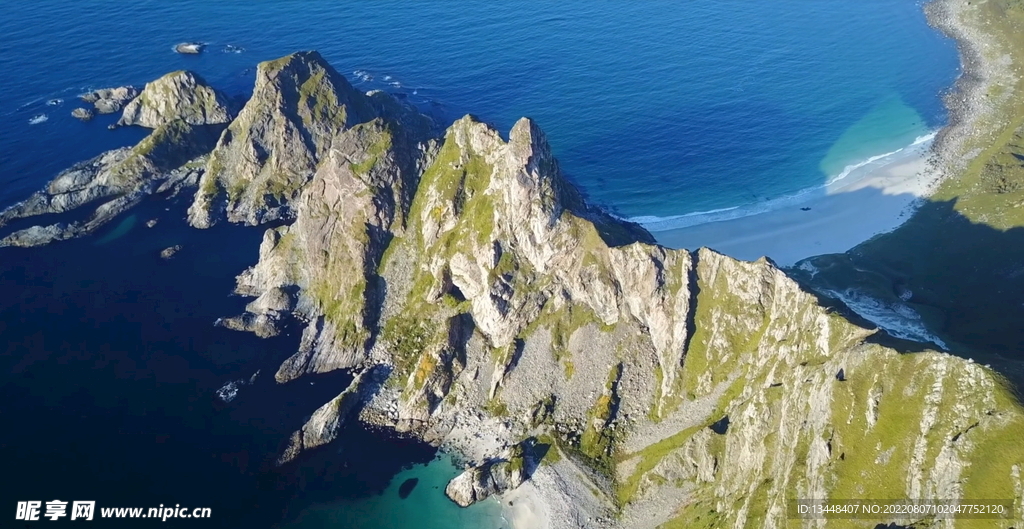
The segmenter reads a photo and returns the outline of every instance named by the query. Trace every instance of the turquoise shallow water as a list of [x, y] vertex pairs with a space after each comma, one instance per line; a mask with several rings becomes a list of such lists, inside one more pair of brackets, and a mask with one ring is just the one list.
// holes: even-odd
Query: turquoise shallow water
[[[450, 457], [443, 455], [428, 463], [414, 466], [397, 474], [387, 488], [379, 495], [360, 500], [344, 500], [320, 503], [303, 509], [292, 519], [280, 525], [280, 529], [320, 529], [329, 528], [370, 529], [414, 528], [425, 529], [477, 528], [484, 529], [505, 529], [509, 527], [502, 517], [500, 504], [492, 498], [465, 509], [459, 507], [449, 500], [443, 493], [448, 481], [459, 473]], [[402, 499], [399, 494], [400, 485], [411, 479], [417, 480], [416, 485], [406, 498]]]
[[[908, 145], [942, 125], [946, 118], [940, 96], [958, 74], [954, 46], [926, 25], [919, 1], [909, 0], [710, 0], [622, 2], [459, 1], [376, 2], [199, 0], [71, 3], [61, 0], [4, 0], [0, 10], [0, 208], [23, 198], [69, 164], [141, 138], [138, 129], [105, 130], [111, 115], [83, 124], [69, 117], [77, 94], [90, 88], [148, 81], [173, 69], [193, 69], [232, 93], [243, 94], [251, 87], [254, 63], [301, 49], [317, 49], [362, 89], [386, 89], [453, 118], [469, 111], [507, 131], [519, 116], [532, 116], [543, 126], [565, 171], [595, 201], [627, 217], [662, 219], [709, 210], [753, 208], [825, 183], [852, 165]], [[233, 275], [254, 262], [260, 232], [240, 229], [231, 251], [213, 239], [223, 234], [184, 229], [180, 204], [166, 214], [162, 203], [116, 221], [92, 239], [30, 254], [0, 249], [0, 342], [5, 344], [0, 383], [4, 418], [22, 426], [0, 441], [0, 455], [23, 486], [18, 495], [2, 495], [0, 503], [89, 493], [111, 505], [143, 505], [170, 502], [211, 505], [222, 515], [212, 527], [272, 527], [282, 522], [300, 528], [421, 528], [436, 520], [437, 527], [498, 529], [497, 504], [459, 511], [434, 488], [456, 471], [442, 460], [397, 473], [402, 463], [428, 460], [423, 448], [383, 443], [360, 431], [347, 432], [340, 463], [317, 469], [315, 481], [259, 468], [258, 455], [273, 451], [299, 420], [333, 395], [329, 381], [317, 380], [317, 394], [260, 382], [226, 406], [213, 395], [227, 380], [248, 379], [258, 363], [268, 372], [295, 343], [260, 341], [210, 327], [213, 318], [238, 313], [245, 301], [228, 297]], [[183, 39], [209, 42], [208, 52], [196, 57], [176, 55], [170, 47]], [[169, 264], [155, 258], [159, 249], [180, 242], [186, 249]], [[394, 489], [410, 475], [422, 480], [409, 498], [402, 501]], [[368, 474], [355, 463], [384, 459], [393, 459]], [[143, 227], [143, 220], [164, 215], [155, 231]]]

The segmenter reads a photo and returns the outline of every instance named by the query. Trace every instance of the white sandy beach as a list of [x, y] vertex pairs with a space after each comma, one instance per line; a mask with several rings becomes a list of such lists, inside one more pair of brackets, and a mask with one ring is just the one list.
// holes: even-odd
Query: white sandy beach
[[502, 514], [511, 529], [545, 529], [549, 527], [548, 520], [549, 518], [545, 504], [542, 499], [541, 493], [532, 481], [528, 481], [519, 487], [502, 495], [499, 500], [502, 504]]
[[781, 266], [790, 266], [805, 258], [823, 254], [844, 252], [880, 233], [891, 231], [905, 221], [921, 198], [928, 196], [940, 178], [939, 172], [928, 167], [927, 159], [932, 143], [928, 141], [910, 147], [853, 171], [848, 176], [806, 196], [798, 202], [792, 201], [777, 209], [738, 218], [710, 222], [674, 229], [660, 229], [656, 223], [646, 226], [660, 243], [668, 247], [694, 249], [706, 246], [738, 259], [753, 260], [766, 255]]

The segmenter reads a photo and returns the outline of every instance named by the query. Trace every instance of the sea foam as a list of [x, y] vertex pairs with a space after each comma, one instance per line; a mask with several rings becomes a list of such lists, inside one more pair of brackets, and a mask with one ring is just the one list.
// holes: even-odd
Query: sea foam
[[840, 300], [857, 314], [873, 323], [891, 335], [903, 339], [926, 343], [931, 343], [943, 349], [948, 348], [945, 343], [927, 329], [919, 313], [911, 307], [903, 303], [887, 303], [855, 289], [845, 289], [840, 291], [828, 289], [825, 293]]

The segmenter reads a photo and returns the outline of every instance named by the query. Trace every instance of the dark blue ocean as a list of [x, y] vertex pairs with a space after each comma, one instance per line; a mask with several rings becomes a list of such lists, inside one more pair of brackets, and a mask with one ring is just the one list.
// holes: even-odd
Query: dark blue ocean
[[[707, 0], [623, 2], [333, 1], [134, 1], [3, 0], [0, 14], [0, 209], [23, 198], [70, 164], [142, 138], [142, 130], [106, 130], [113, 115], [82, 123], [70, 117], [77, 95], [91, 88], [144, 83], [174, 69], [192, 69], [231, 93], [243, 95], [251, 88], [254, 64], [301, 49], [317, 49], [360, 88], [389, 90], [448, 119], [470, 112], [506, 131], [520, 116], [531, 116], [544, 128], [565, 172], [596, 202], [623, 216], [670, 224], [676, 216], [729, 208], [751, 209], [840, 177], [848, 166], [903, 147], [943, 126], [946, 117], [941, 98], [959, 74], [955, 46], [926, 25], [921, 3], [913, 0]], [[181, 204], [152, 201], [90, 239], [34, 250], [0, 249], [0, 471], [0, 520], [21, 500], [101, 499], [108, 505], [212, 505], [220, 527], [424, 527], [425, 512], [442, 527], [500, 528], [496, 503], [461, 512], [438, 495], [454, 469], [446, 463], [425, 447], [352, 427], [338, 448], [299, 469], [273, 470], [260, 462], [312, 410], [344, 386], [343, 375], [278, 387], [262, 376], [227, 405], [214, 396], [223, 383], [269, 370], [294, 349], [294, 336], [267, 341], [211, 327], [215, 318], [240, 312], [246, 300], [229, 297], [234, 275], [255, 262], [260, 231], [226, 226], [200, 233], [185, 227]], [[186, 39], [209, 43], [200, 56], [177, 56], [171, 46]], [[410, 475], [421, 481], [407, 500], [398, 499], [395, 486]], [[167, 263], [154, 257], [161, 247], [184, 244], [180, 257]], [[143, 228], [149, 218], [161, 218], [155, 229]]]

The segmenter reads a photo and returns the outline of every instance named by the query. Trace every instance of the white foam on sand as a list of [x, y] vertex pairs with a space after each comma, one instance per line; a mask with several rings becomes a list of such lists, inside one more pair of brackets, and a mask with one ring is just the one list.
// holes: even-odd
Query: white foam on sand
[[903, 339], [925, 343], [931, 343], [943, 349], [948, 349], [945, 342], [930, 332], [925, 325], [919, 313], [909, 306], [903, 303], [886, 303], [854, 289], [846, 289], [842, 291], [826, 290], [827, 294], [842, 301], [858, 314], [867, 319], [893, 336]]
[[926, 161], [935, 134], [931, 134], [917, 139], [912, 145], [896, 151], [872, 157], [860, 163], [849, 166], [823, 186], [747, 208], [733, 208], [669, 218], [641, 218], [631, 219], [644, 225], [660, 243], [668, 247], [693, 249], [707, 247], [739, 259], [753, 260], [766, 255], [782, 266], [790, 266], [805, 258], [823, 254], [844, 252], [878, 234], [890, 231], [902, 224], [942, 178], [938, 172], [929, 168]]

